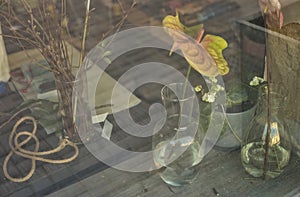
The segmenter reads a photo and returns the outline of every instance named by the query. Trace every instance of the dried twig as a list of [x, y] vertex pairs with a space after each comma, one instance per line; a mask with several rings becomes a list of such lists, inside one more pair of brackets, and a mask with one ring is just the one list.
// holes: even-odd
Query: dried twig
[[85, 50], [85, 44], [87, 32], [88, 21], [89, 17], [90, 4], [90, 0], [87, 0], [86, 5], [85, 20], [84, 25], [83, 36], [81, 46], [81, 51], [80, 56], [79, 65], [82, 63]]
[[[68, 136], [71, 137], [76, 129], [73, 123], [72, 94], [75, 77], [72, 73], [72, 69], [81, 65], [84, 55], [86, 42], [88, 21], [90, 9], [91, 0], [86, 0], [86, 9], [85, 18], [83, 26], [83, 34], [81, 46], [80, 60], [76, 66], [72, 60], [72, 54], [69, 53], [66, 40], [71, 37], [68, 27], [67, 8], [67, 0], [61, 0], [57, 2], [56, 0], [39, 0], [37, 8], [31, 8], [27, 0], [20, 0], [20, 5], [22, 8], [23, 12], [16, 11], [12, 5], [10, 0], [4, 0], [0, 10], [0, 17], [1, 25], [5, 27], [11, 34], [2, 36], [16, 40], [21, 49], [25, 50], [28, 48], [38, 48], [42, 55], [49, 64], [49, 68], [54, 74], [56, 81], [56, 86], [60, 96], [63, 110], [62, 114], [64, 126]], [[131, 8], [135, 5], [135, 1], [134, 1], [127, 13], [123, 17], [120, 22], [114, 27], [112, 31], [118, 32], [125, 21]]]

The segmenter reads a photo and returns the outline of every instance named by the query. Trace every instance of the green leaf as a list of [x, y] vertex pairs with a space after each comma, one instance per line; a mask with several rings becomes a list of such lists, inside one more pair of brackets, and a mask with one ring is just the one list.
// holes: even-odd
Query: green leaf
[[163, 27], [169, 28], [175, 30], [179, 31], [184, 32], [185, 27], [186, 28], [180, 21], [178, 12], [176, 12], [176, 16], [168, 15], [163, 19], [162, 23]]
[[230, 70], [227, 62], [224, 57], [222, 53], [225, 48], [227, 48], [228, 45], [226, 41], [222, 37], [208, 34], [209, 35], [206, 35], [201, 43], [202, 45], [207, 51], [210, 55], [215, 61], [219, 71], [220, 75], [226, 75], [229, 71]]
[[[192, 67], [198, 72], [206, 76], [216, 76], [217, 74], [224, 75], [229, 72], [228, 62], [224, 59], [222, 52], [228, 46], [227, 42], [221, 37], [212, 35], [206, 35], [204, 39], [199, 43], [200, 39], [196, 42], [192, 42], [187, 38], [181, 35], [167, 30], [169, 34], [173, 37], [174, 43], [170, 51], [170, 54], [177, 49], [181, 49], [183, 53], [185, 58]], [[204, 31], [202, 24], [191, 27], [187, 27], [183, 25], [180, 21], [178, 11], [175, 16], [169, 15], [164, 18], [162, 23], [164, 28], [165, 27], [185, 33], [193, 38], [197, 38], [200, 30]]]
[[179, 18], [179, 16], [178, 12], [176, 12], [176, 16], [168, 15], [164, 18], [162, 23], [164, 28], [165, 27], [175, 30], [183, 32], [193, 38], [196, 38], [200, 29], [203, 28], [203, 24], [196, 25], [194, 26], [188, 27], [182, 24]]

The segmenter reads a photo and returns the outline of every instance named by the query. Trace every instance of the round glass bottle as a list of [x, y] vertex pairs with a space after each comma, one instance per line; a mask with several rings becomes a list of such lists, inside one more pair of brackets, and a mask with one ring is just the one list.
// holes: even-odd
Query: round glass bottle
[[[275, 84], [270, 84], [269, 87], [265, 86], [260, 88], [260, 97], [258, 100], [258, 106], [256, 111], [256, 115], [247, 134], [244, 137], [244, 141], [241, 152], [242, 163], [246, 171], [254, 177], [259, 177], [264, 176], [268, 178], [274, 178], [281, 174], [282, 170], [289, 162], [291, 151], [291, 144], [289, 135], [284, 120], [284, 107], [285, 93], [283, 88]], [[269, 94], [268, 96], [268, 88], [270, 88]]]

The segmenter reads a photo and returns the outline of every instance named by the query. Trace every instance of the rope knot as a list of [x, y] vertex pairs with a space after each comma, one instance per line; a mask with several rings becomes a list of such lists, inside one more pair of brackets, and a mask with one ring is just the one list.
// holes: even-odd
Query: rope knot
[[[4, 160], [3, 169], [5, 177], [14, 182], [22, 182], [26, 181], [31, 178], [31, 177], [35, 171], [36, 167], [36, 160], [49, 163], [58, 164], [67, 163], [72, 161], [78, 157], [79, 151], [77, 146], [71, 141], [67, 139], [63, 139], [57, 147], [51, 150], [47, 151], [40, 152], [38, 151], [39, 147], [39, 141], [36, 135], [37, 127], [37, 123], [34, 118], [29, 116], [25, 116], [18, 120], [14, 126], [9, 137], [9, 145], [11, 149], [9, 153]], [[10, 176], [8, 172], [8, 163], [10, 159], [14, 154], [31, 160], [32, 162], [31, 169], [28, 174], [24, 177], [20, 178], [15, 178]], [[63, 150], [67, 146], [71, 146], [74, 150], [74, 155], [66, 159], [58, 160], [54, 160], [42, 157], [59, 152]], [[33, 128], [32, 132], [22, 131], [16, 132], [17, 128], [26, 120], [30, 120], [33, 124]], [[36, 142], [34, 150], [35, 151], [31, 151], [21, 148], [26, 144], [32, 139]], [[20, 142], [18, 140], [20, 136], [28, 136], [26, 139]]]

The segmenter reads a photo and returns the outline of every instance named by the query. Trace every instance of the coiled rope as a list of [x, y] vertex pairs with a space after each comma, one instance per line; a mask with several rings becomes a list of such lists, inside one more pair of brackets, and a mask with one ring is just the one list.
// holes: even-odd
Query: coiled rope
[[[9, 145], [11, 150], [4, 160], [3, 170], [5, 177], [11, 181], [16, 182], [22, 182], [26, 181], [31, 178], [34, 173], [36, 169], [36, 161], [46, 162], [47, 163], [58, 164], [67, 163], [72, 161], [77, 158], [79, 152], [78, 148], [74, 143], [67, 139], [62, 139], [57, 147], [48, 151], [38, 152], [40, 143], [38, 139], [35, 134], [37, 130], [37, 122], [33, 117], [29, 116], [25, 116], [18, 120], [14, 126], [9, 137]], [[14, 154], [31, 160], [31, 168], [27, 175], [21, 178], [15, 178], [10, 175], [8, 171], [8, 163], [11, 158]], [[45, 156], [59, 152], [66, 148], [68, 145], [74, 149], [74, 153], [71, 157], [64, 159], [60, 160], [56, 160], [44, 158]], [[27, 131], [23, 131], [15, 132], [20, 125], [20, 124], [28, 120], [33, 123], [33, 128], [32, 132]], [[35, 143], [34, 151], [25, 150], [25, 149], [21, 148], [32, 139], [34, 139]], [[19, 142], [19, 138], [22, 136], [28, 136], [24, 141]]]

